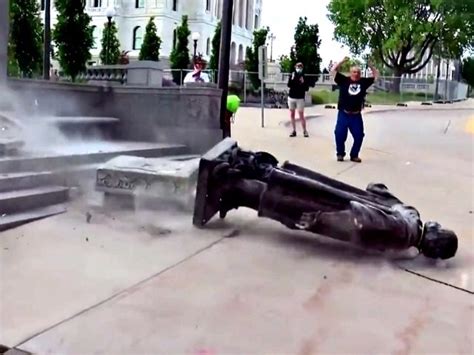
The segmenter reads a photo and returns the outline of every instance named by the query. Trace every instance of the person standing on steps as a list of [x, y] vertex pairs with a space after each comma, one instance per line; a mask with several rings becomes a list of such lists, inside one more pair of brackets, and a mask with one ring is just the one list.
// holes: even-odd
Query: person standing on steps
[[291, 75], [288, 82], [289, 92], [288, 104], [290, 112], [291, 122], [293, 130], [289, 137], [297, 137], [296, 128], [296, 123], [295, 114], [297, 110], [299, 115], [303, 130], [304, 137], [309, 137], [306, 126], [306, 122], [304, 114], [305, 104], [305, 95], [309, 88], [305, 76], [303, 72], [303, 63], [297, 63], [295, 67], [295, 71]]
[[372, 77], [366, 78], [361, 78], [361, 69], [355, 66], [350, 69], [350, 76], [348, 77], [339, 72], [341, 66], [350, 60], [346, 57], [332, 69], [332, 73], [335, 77], [334, 81], [339, 87], [338, 115], [335, 130], [336, 152], [338, 161], [343, 161], [346, 154], [345, 149], [345, 144], [349, 130], [353, 137], [354, 143], [350, 152], [350, 159], [352, 162], [361, 163], [362, 161], [359, 156], [364, 136], [364, 126], [361, 112], [363, 108], [366, 95], [368, 89], [378, 77], [378, 70], [370, 64], [369, 66], [372, 73]]

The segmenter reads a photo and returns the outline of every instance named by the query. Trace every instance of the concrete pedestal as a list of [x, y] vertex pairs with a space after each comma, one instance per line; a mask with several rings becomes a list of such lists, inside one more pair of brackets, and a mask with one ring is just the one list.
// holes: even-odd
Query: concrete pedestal
[[158, 87], [162, 87], [163, 73], [162, 67], [160, 63], [151, 61], [137, 61], [135, 62], [131, 62], [127, 67], [127, 85], [147, 86]]
[[171, 205], [190, 210], [193, 206], [200, 158], [195, 157], [157, 158], [145, 158], [129, 156], [120, 156], [109, 161], [97, 170], [96, 190], [105, 193], [109, 197], [131, 198], [135, 203], [131, 205], [137, 208], [137, 199], [144, 204], [140, 207], [167, 208]]

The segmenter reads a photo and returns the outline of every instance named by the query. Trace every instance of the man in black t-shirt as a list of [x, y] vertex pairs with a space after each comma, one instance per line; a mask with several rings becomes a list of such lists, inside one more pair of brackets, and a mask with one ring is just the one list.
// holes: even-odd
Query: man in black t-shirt
[[350, 69], [350, 76], [348, 77], [340, 73], [339, 68], [350, 59], [347, 57], [333, 68], [332, 72], [335, 77], [335, 82], [339, 87], [338, 116], [335, 131], [336, 148], [338, 161], [343, 161], [346, 154], [345, 147], [348, 131], [352, 134], [354, 141], [350, 154], [351, 161], [359, 163], [361, 162], [359, 155], [364, 136], [364, 129], [361, 111], [362, 111], [367, 90], [374, 82], [378, 76], [378, 72], [372, 65], [370, 68], [373, 76], [369, 78], [361, 78], [361, 68], [355, 66]]

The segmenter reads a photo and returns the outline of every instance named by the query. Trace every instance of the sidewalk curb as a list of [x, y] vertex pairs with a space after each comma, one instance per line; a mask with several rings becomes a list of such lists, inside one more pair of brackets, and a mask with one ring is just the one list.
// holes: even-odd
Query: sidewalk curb
[[369, 110], [361, 112], [365, 115], [379, 113], [393, 112], [397, 112], [416, 111], [416, 112], [423, 111], [472, 111], [473, 109], [474, 108], [461, 107], [457, 108], [452, 106], [448, 108], [444, 107], [438, 107], [430, 106], [428, 107], [424, 106], [427, 108], [416, 108], [412, 107], [396, 108], [397, 107], [392, 108], [382, 109], [378, 110], [376, 109], [368, 111]]

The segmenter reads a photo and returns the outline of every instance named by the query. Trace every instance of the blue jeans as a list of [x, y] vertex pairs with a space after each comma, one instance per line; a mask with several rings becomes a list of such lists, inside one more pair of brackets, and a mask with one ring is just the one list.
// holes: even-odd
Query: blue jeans
[[342, 110], [339, 110], [335, 130], [335, 135], [337, 155], [340, 156], [346, 156], [345, 147], [345, 143], [347, 139], [348, 131], [350, 131], [353, 137], [354, 141], [350, 154], [350, 158], [357, 158], [359, 154], [362, 144], [364, 136], [364, 128], [363, 121], [361, 113], [355, 114], [348, 114]]

